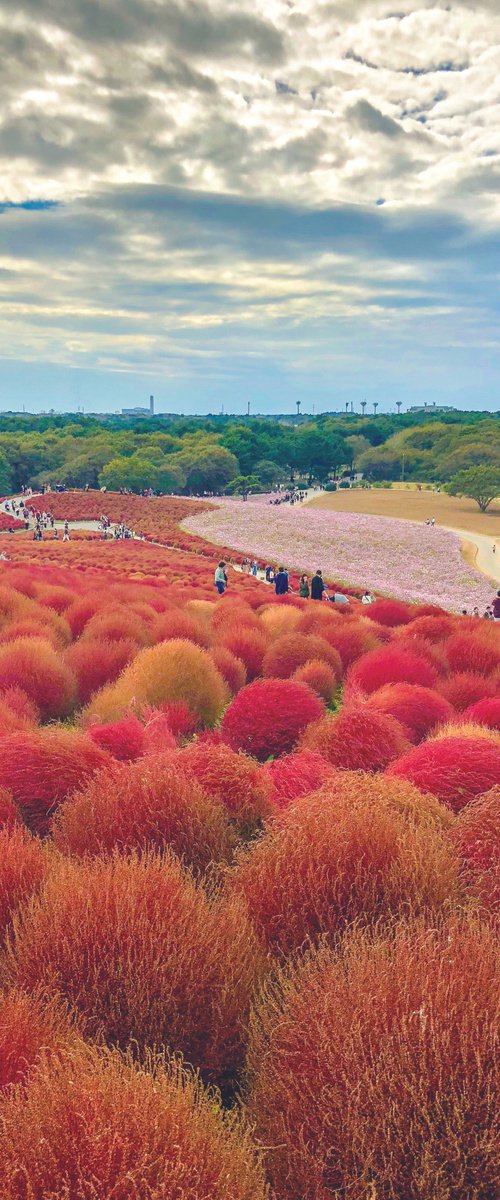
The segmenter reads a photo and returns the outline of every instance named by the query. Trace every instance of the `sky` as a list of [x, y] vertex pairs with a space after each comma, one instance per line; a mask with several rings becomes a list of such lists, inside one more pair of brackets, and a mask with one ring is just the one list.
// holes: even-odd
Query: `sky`
[[191, 412], [257, 412], [320, 411], [377, 403], [381, 412], [426, 402], [498, 411], [500, 372], [500, 4], [495, 0], [57, 0], [0, 0], [0, 409], [109, 411], [146, 403], [153, 392], [158, 411]]

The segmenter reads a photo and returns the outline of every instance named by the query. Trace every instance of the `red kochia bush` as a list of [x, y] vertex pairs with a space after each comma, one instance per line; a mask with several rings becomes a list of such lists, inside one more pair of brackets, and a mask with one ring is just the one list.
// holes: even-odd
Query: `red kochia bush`
[[116, 759], [122, 761], [134, 761], [144, 753], [145, 747], [145, 733], [143, 725], [137, 719], [134, 714], [130, 713], [120, 720], [106, 724], [89, 726], [87, 731], [93, 742], [107, 751]]
[[262, 674], [263, 661], [267, 646], [266, 637], [257, 629], [231, 626], [229, 630], [222, 633], [218, 644], [226, 648], [237, 658], [243, 662], [249, 682]]
[[19, 686], [36, 705], [40, 712], [43, 720], [66, 717], [74, 706], [76, 699], [76, 686], [74, 677], [69, 667], [49, 642], [42, 638], [21, 638], [0, 647], [0, 691]]
[[[448, 639], [446, 646], [446, 653], [451, 669], [458, 672], [468, 671], [487, 676], [493, 673], [500, 665], [500, 645], [484, 636], [481, 629], [476, 633], [458, 633]], [[500, 644], [500, 637], [496, 641]]]
[[412, 620], [410, 624], [398, 632], [402, 639], [407, 636], [410, 638], [415, 637], [433, 643], [439, 643], [446, 639], [454, 629], [454, 621], [451, 615], [444, 613], [433, 615], [421, 615]]
[[99, 1052], [81, 1042], [55, 1060], [41, 1062], [27, 1089], [14, 1089], [2, 1103], [2, 1133], [0, 1141], [0, 1171], [2, 1179], [2, 1200], [19, 1200], [22, 1191], [25, 1196], [115, 1199], [164, 1200], [269, 1200], [263, 1170], [242, 1124], [235, 1115], [225, 1116], [213, 1096], [205, 1096], [199, 1084], [158, 1058], [148, 1060], [147, 1070], [109, 1050]]
[[29, 898], [40, 887], [45, 871], [46, 862], [41, 844], [22, 828], [7, 829], [0, 830], [0, 944], [2, 944], [10, 927], [13, 915], [19, 905]]
[[317, 636], [298, 633], [292, 633], [280, 637], [274, 641], [265, 654], [262, 667], [262, 673], [265, 677], [288, 678], [299, 668], [313, 659], [320, 660], [329, 665], [338, 681], [342, 675], [342, 664], [339, 653], [324, 639]]
[[159, 754], [169, 750], [175, 750], [177, 747], [177, 741], [171, 729], [168, 715], [160, 709], [151, 709], [147, 711], [146, 723], [144, 730], [144, 752], [146, 756]]
[[390, 627], [405, 625], [411, 618], [411, 610], [408, 605], [400, 601], [389, 598], [380, 598], [373, 603], [370, 607], [369, 614], [370, 618], [382, 625]]
[[106, 684], [114, 682], [137, 652], [137, 643], [128, 639], [110, 641], [102, 639], [89, 640], [76, 643], [68, 649], [64, 658], [76, 676], [78, 691], [79, 705], [86, 705], [93, 694]]
[[238, 658], [229, 650], [225, 646], [215, 645], [210, 649], [210, 655], [217, 669], [225, 681], [230, 691], [234, 696], [245, 684], [247, 680], [247, 674], [246, 669], [241, 659]]
[[261, 840], [253, 844], [248, 853], [241, 858], [227, 885], [246, 900], [249, 916], [270, 947], [289, 954], [300, 948], [306, 939], [326, 934], [335, 935], [356, 918], [374, 922], [398, 913], [438, 910], [457, 895], [458, 861], [446, 837], [427, 810], [426, 801], [411, 790], [410, 801], [405, 803], [405, 789], [394, 788], [387, 780], [353, 774], [327, 781], [323, 788], [290, 804]]
[[457, 847], [464, 866], [464, 875], [472, 881], [474, 888], [487, 908], [496, 911], [500, 905], [500, 785], [490, 791], [473, 799], [461, 811], [450, 832], [451, 837]]
[[416, 684], [426, 687], [433, 687], [437, 677], [436, 672], [428, 661], [414, 653], [401, 643], [382, 647], [367, 654], [350, 668], [347, 678], [348, 687], [370, 693], [387, 683], [403, 682]]
[[402, 725], [393, 717], [366, 707], [345, 706], [336, 716], [327, 716], [307, 728], [301, 740], [301, 748], [315, 751], [334, 766], [341, 769], [371, 771], [380, 771], [385, 769], [389, 763], [403, 754], [409, 743]]
[[194, 742], [184, 748], [179, 758], [179, 765], [183, 771], [188, 771], [208, 794], [224, 805], [229, 815], [245, 825], [254, 823], [272, 812], [270, 797], [271, 789], [267, 775], [255, 762], [244, 753], [236, 752], [224, 744], [217, 745], [200, 742]]
[[367, 707], [397, 718], [408, 732], [411, 741], [418, 742], [438, 725], [445, 723], [453, 718], [453, 708], [437, 691], [414, 684], [397, 683], [385, 685], [371, 694], [367, 702]]
[[305, 684], [311, 688], [311, 690], [321, 697], [326, 703], [330, 702], [337, 686], [338, 680], [332, 668], [325, 662], [318, 659], [311, 659], [293, 673], [292, 679]]
[[10, 789], [27, 825], [33, 830], [42, 834], [47, 832], [52, 814], [65, 797], [81, 786], [86, 779], [110, 763], [110, 756], [83, 734], [67, 729], [54, 727], [41, 730], [29, 730], [0, 739], [0, 785]]
[[0, 787], [0, 829], [11, 829], [21, 825], [21, 816], [18, 808], [13, 799], [12, 793], [4, 787]]
[[471, 672], [459, 672], [442, 681], [439, 686], [440, 692], [457, 711], [461, 712], [481, 700], [495, 697], [498, 693], [498, 688], [493, 680]]
[[463, 713], [464, 718], [500, 731], [500, 696], [497, 697], [485, 698], [469, 706]]
[[495, 786], [500, 778], [500, 745], [484, 737], [461, 736], [458, 732], [456, 736], [445, 737], [430, 741], [413, 748], [390, 766], [387, 773], [410, 781], [423, 791], [428, 791], [457, 813], [475, 797]]
[[266, 770], [272, 783], [273, 790], [272, 795], [273, 803], [279, 808], [286, 808], [295, 799], [316, 790], [336, 775], [335, 769], [318, 753], [305, 749], [277, 759], [266, 765]]
[[342, 1196], [355, 1200], [425, 1200], [458, 1197], [494, 1200], [498, 1179], [495, 1041], [498, 1017], [498, 946], [489, 927], [457, 920], [437, 928], [399, 926], [387, 938], [354, 931], [337, 952], [325, 949], [283, 975], [279, 986], [260, 1000], [253, 1022], [248, 1063], [247, 1102], [259, 1142], [268, 1147], [267, 1166], [275, 1200], [327, 1200]]
[[374, 631], [370, 631], [367, 622], [355, 620], [343, 621], [334, 622], [333, 630], [324, 630], [324, 636], [338, 652], [345, 672], [355, 661], [379, 646], [378, 637]]
[[50, 1052], [59, 1052], [69, 1043], [70, 1031], [69, 1024], [55, 1005], [38, 1002], [32, 997], [13, 989], [0, 997], [0, 1095], [8, 1085], [23, 1082], [31, 1074], [41, 1055]]
[[269, 757], [276, 757], [293, 749], [304, 729], [323, 714], [323, 705], [307, 686], [290, 680], [258, 680], [242, 689], [235, 698], [225, 712], [222, 724], [223, 739], [235, 750], [241, 749], [262, 761]]
[[67, 800], [55, 824], [54, 839], [57, 847], [66, 853], [82, 856], [86, 854], [110, 854], [116, 849], [124, 851], [169, 847], [196, 870], [203, 870], [212, 862], [230, 861], [234, 846], [234, 835], [222, 804], [202, 791], [201, 784], [183, 774], [178, 753], [152, 756], [133, 765], [117, 764], [107, 772], [89, 781], [81, 791]]
[[241, 1062], [252, 989], [260, 977], [263, 966], [262, 953], [238, 900], [209, 899], [174, 858], [151, 856], [76, 861], [62, 858], [47, 878], [40, 899], [23, 912], [10, 962], [11, 975], [20, 987], [31, 991], [38, 985], [50, 994], [61, 994], [75, 1007], [89, 1036], [102, 1032], [108, 1044], [124, 1047], [133, 1042], [138, 1050], [164, 1045], [179, 1052], [208, 1079], [223, 1082], [232, 1079]]
[[186, 703], [182, 701], [166, 701], [160, 705], [160, 709], [151, 709], [151, 713], [147, 713], [147, 721], [151, 720], [156, 714], [160, 713], [166, 720], [171, 733], [175, 738], [186, 737], [194, 733], [197, 727], [198, 719]]

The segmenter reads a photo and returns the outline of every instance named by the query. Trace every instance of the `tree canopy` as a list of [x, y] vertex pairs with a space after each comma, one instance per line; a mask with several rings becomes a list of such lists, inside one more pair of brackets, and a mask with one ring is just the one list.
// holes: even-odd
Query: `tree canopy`
[[485, 465], [474, 467], [460, 471], [446, 484], [445, 489], [449, 494], [455, 496], [460, 495], [474, 499], [482, 512], [485, 512], [494, 499], [500, 496], [500, 466]]

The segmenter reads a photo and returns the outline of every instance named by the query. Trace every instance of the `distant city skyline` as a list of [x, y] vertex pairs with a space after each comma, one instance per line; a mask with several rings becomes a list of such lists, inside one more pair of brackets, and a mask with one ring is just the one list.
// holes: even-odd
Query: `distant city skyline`
[[263, 414], [312, 408], [318, 413], [366, 400], [381, 412], [431, 401], [463, 409], [497, 411], [500, 375], [500, 107], [498, 89], [500, 12], [497, 0], [308, 0], [139, 0], [47, 0], [0, 0], [0, 409], [111, 410], [145, 404], [154, 392], [159, 411], [244, 413], [248, 400]]

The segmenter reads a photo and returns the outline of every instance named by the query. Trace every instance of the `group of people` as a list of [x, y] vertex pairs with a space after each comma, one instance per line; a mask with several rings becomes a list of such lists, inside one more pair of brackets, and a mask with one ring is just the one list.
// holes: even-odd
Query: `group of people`
[[[322, 569], [317, 569], [311, 580], [305, 572], [300, 576], [298, 593], [301, 598], [321, 601], [325, 598], [329, 602], [342, 606], [349, 606], [349, 597], [343, 593], [335, 591], [331, 592], [329, 585], [323, 580]], [[290, 582], [288, 569], [282, 565], [275, 568], [269, 564], [265, 569], [265, 581], [274, 586], [275, 594], [280, 597], [293, 591]], [[214, 581], [217, 592], [222, 596], [226, 590], [228, 585], [227, 563], [221, 560], [215, 570]], [[257, 560], [244, 560], [241, 568], [256, 577], [258, 572], [258, 565]], [[374, 598], [369, 591], [365, 590], [361, 600], [364, 605], [368, 605], [374, 602]]]
[[[485, 610], [482, 615], [482, 619], [486, 619], [500, 621], [500, 590], [499, 590], [491, 605], [487, 605]], [[470, 615], [475, 618], [481, 618], [481, 614], [478, 607], [474, 606]], [[467, 609], [463, 609], [461, 614], [465, 616], [468, 615]]]
[[274, 496], [269, 500], [269, 505], [278, 506], [287, 503], [293, 506], [294, 504], [302, 502], [306, 499], [306, 493], [303, 491], [294, 489], [290, 489], [282, 495]]

